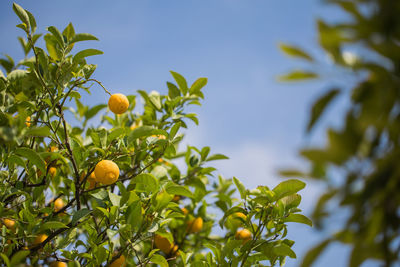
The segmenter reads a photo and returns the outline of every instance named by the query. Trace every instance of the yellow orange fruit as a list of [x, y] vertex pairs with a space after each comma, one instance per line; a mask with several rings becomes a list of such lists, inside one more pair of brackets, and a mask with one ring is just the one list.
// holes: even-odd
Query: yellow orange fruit
[[58, 147], [55, 146], [51, 146], [50, 148], [50, 152], [54, 152], [58, 151]]
[[117, 94], [113, 94], [109, 99], [108, 104], [109, 109], [114, 113], [117, 114], [121, 114], [125, 112], [128, 108], [129, 106], [129, 102], [126, 96], [122, 94], [118, 93]]
[[113, 261], [110, 265], [110, 267], [125, 267], [126, 265], [126, 260], [124, 255], [121, 255], [120, 257]]
[[174, 245], [170, 243], [170, 241], [166, 238], [162, 236], [158, 235], [155, 235], [154, 241], [156, 248], [160, 249], [162, 251], [166, 254], [170, 254], [170, 253], [174, 247]]
[[3, 220], [4, 225], [9, 229], [14, 229], [15, 225], [15, 220], [9, 219], [7, 219], [7, 218]]
[[242, 230], [238, 230], [235, 235], [235, 238], [239, 240], [243, 240], [243, 244], [249, 241], [250, 239], [251, 241], [252, 236], [251, 232], [249, 230], [245, 229], [240, 229]]
[[56, 175], [57, 171], [56, 167], [50, 167], [49, 170], [49, 174], [52, 176], [50, 177], [54, 177]]
[[188, 221], [187, 226], [187, 232], [192, 233], [197, 233], [201, 231], [203, 226], [203, 219], [200, 217], [193, 219]]
[[119, 168], [117, 164], [110, 160], [103, 160], [98, 163], [97, 164], [95, 168], [95, 180], [100, 183], [107, 185], [113, 184], [114, 183], [118, 180], [119, 174]]
[[45, 241], [48, 237], [46, 234], [41, 234], [39, 235], [38, 235], [35, 239], [33, 243], [35, 245], [37, 245]]
[[[87, 182], [89, 182], [89, 189], [92, 189], [96, 187], [96, 181], [95, 172], [93, 171], [89, 176], [87, 179]], [[86, 174], [84, 171], [81, 175], [80, 180], [82, 182], [86, 175]]]
[[185, 216], [186, 215], [189, 213], [188, 209], [187, 209], [184, 207], [181, 209]]
[[31, 118], [29, 115], [26, 119], [25, 124], [27, 127], [30, 127], [31, 123]]
[[61, 210], [64, 206], [64, 201], [62, 199], [58, 198], [54, 201], [54, 211], [57, 212]]
[[64, 262], [58, 261], [54, 261], [56, 262], [52, 262], [50, 265], [50, 267], [67, 267], [67, 264]]

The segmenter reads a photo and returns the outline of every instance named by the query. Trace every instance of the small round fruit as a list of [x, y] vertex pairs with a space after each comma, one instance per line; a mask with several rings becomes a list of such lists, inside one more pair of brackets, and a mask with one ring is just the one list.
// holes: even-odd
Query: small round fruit
[[58, 151], [58, 147], [55, 146], [51, 146], [50, 148], [50, 152], [54, 152]]
[[225, 226], [230, 229], [233, 230], [235, 230], [244, 224], [244, 221], [246, 221], [246, 215], [240, 212], [237, 212], [233, 214], [228, 216]]
[[126, 265], [126, 260], [124, 255], [121, 255], [121, 256], [113, 261], [110, 265], [110, 267], [125, 267]]
[[50, 265], [50, 267], [67, 267], [67, 264], [64, 262], [58, 261], [54, 261], [56, 262], [52, 262]]
[[30, 127], [31, 123], [31, 118], [29, 115], [26, 119], [25, 124], [27, 127]]
[[9, 229], [14, 229], [15, 225], [15, 220], [9, 219], [7, 219], [7, 218], [3, 220], [4, 225]]
[[[87, 180], [89, 183], [89, 189], [92, 189], [96, 187], [96, 181], [95, 172], [93, 171], [89, 176], [87, 179]], [[84, 171], [81, 175], [80, 180], [82, 182], [86, 175], [86, 174]]]
[[49, 170], [49, 175], [50, 173], [51, 177], [54, 177], [56, 175], [57, 171], [58, 170], [54, 167], [50, 167]]
[[187, 208], [184, 207], [181, 209], [185, 216], [186, 215], [189, 213], [189, 212]]
[[118, 180], [119, 174], [119, 168], [117, 164], [110, 160], [103, 160], [98, 163], [97, 164], [95, 168], [95, 177], [96, 181], [101, 183], [105, 185], [109, 185], [114, 183]]
[[128, 108], [129, 106], [129, 102], [126, 96], [122, 94], [118, 93], [117, 94], [113, 94], [109, 99], [108, 104], [109, 109], [114, 113], [117, 114], [121, 114], [125, 112]]
[[179, 249], [178, 245], [174, 245], [171, 251], [171, 254], [174, 255], [178, 256], [179, 254], [178, 248]]
[[197, 233], [201, 231], [203, 226], [203, 219], [200, 217], [193, 219], [189, 221], [188, 222], [187, 232], [192, 233]]
[[45, 241], [48, 237], [46, 234], [41, 234], [39, 235], [38, 235], [35, 239], [33, 243], [35, 245], [37, 245]]
[[154, 241], [156, 248], [160, 249], [162, 251], [166, 254], [169, 255], [172, 250], [174, 246], [172, 245], [168, 239], [159, 235], [155, 235]]
[[64, 206], [64, 201], [62, 199], [58, 198], [54, 201], [54, 211], [57, 212], [61, 210]]
[[235, 237], [236, 239], [243, 240], [243, 244], [249, 241], [250, 239], [251, 241], [252, 236], [251, 232], [249, 230], [245, 229], [241, 229], [236, 232]]

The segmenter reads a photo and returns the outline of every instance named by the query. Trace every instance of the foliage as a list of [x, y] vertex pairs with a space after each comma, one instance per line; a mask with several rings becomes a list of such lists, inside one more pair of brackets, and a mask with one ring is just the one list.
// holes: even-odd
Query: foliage
[[[329, 0], [349, 16], [346, 21], [332, 24], [318, 19], [319, 44], [339, 70], [344, 70], [357, 79], [357, 84], [352, 88], [333, 88], [329, 90], [318, 99], [312, 108], [307, 130], [310, 133], [332, 101], [338, 97], [350, 97], [351, 103], [347, 108], [343, 124], [338, 128], [327, 130], [327, 145], [322, 148], [307, 148], [301, 151], [301, 155], [310, 162], [310, 169], [305, 174], [295, 170], [285, 170], [283, 174], [309, 177], [325, 181], [329, 189], [321, 196], [315, 208], [313, 215], [318, 227], [323, 225], [323, 219], [337, 215], [331, 211], [339, 205], [341, 211], [350, 211], [341, 230], [308, 252], [302, 266], [309, 266], [330, 243], [339, 242], [353, 246], [348, 266], [358, 266], [368, 259], [377, 259], [389, 267], [400, 263], [400, 215], [399, 211], [400, 201], [400, 79], [400, 2], [389, 0]], [[295, 56], [312, 61], [312, 57], [300, 49], [289, 49], [285, 46], [284, 52], [288, 52], [291, 57]], [[290, 76], [295, 79], [323, 77], [319, 66], [317, 71], [310, 71], [316, 75]], [[358, 56], [348, 51], [360, 51]], [[343, 177], [339, 181], [332, 176]]]
[[[102, 54], [98, 49], [88, 49], [72, 53], [78, 42], [96, 40], [95, 36], [75, 32], [71, 23], [62, 32], [52, 26], [47, 28], [48, 32], [44, 37], [47, 50], [34, 45], [41, 35], [36, 33], [36, 22], [32, 14], [15, 3], [13, 9], [23, 23], [16, 25], [26, 33], [26, 38], [19, 38], [26, 57], [17, 64], [8, 55], [0, 61], [6, 73], [0, 72], [0, 180], [0, 216], [1, 220], [0, 255], [4, 266], [15, 266], [19, 264], [48, 265], [56, 261], [65, 262], [70, 266], [123, 266], [125, 259], [128, 266], [142, 266], [156, 264], [163, 266], [259, 266], [283, 264], [287, 256], [295, 258], [296, 254], [291, 248], [294, 241], [287, 239], [287, 223], [294, 222], [311, 225], [311, 221], [299, 213], [300, 196], [296, 193], [305, 187], [305, 183], [294, 179], [283, 182], [271, 190], [264, 185], [250, 191], [237, 179], [214, 178], [215, 169], [209, 162], [228, 158], [221, 154], [210, 154], [210, 147], [197, 148], [190, 145], [182, 152], [178, 146], [183, 137], [181, 128], [188, 128], [188, 121], [198, 122], [196, 114], [186, 112], [189, 105], [199, 105], [204, 96], [202, 89], [207, 83], [207, 78], [199, 78], [190, 87], [184, 77], [175, 72], [171, 72], [176, 84], [167, 82], [168, 95], [155, 92], [137, 91], [144, 100], [144, 106], [135, 109], [135, 95], [128, 95], [129, 109], [121, 115], [111, 115], [105, 104], [88, 107], [84, 102], [93, 85], [111, 95], [101, 82], [92, 77], [97, 65], [87, 63], [87, 57]], [[247, 229], [252, 234], [250, 238], [234, 239], [238, 227]], [[98, 178], [109, 170], [106, 184], [100, 184]], [[235, 218], [230, 215], [241, 212], [243, 216]], [[117, 182], [113, 183], [115, 175], [119, 176]], [[93, 171], [100, 161], [102, 166]], [[126, 103], [125, 96], [118, 96]], [[156, 235], [159, 246], [154, 243]], [[71, 123], [73, 116], [77, 122]]]

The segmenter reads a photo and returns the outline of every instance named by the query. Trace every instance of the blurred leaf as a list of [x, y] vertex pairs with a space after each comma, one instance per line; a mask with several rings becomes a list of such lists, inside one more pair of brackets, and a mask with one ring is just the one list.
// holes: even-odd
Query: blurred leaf
[[162, 256], [158, 254], [153, 254], [150, 259], [151, 262], [156, 264], [160, 266], [161, 267], [167, 267], [169, 266], [167, 260]]
[[176, 85], [169, 82], [167, 82], [167, 86], [169, 90], [168, 93], [169, 97], [172, 99], [173, 99], [180, 96], [180, 91], [178, 87], [176, 87]]
[[190, 198], [194, 198], [193, 194], [192, 193], [189, 189], [184, 186], [179, 185], [171, 183], [170, 183], [166, 186], [165, 190], [170, 194], [174, 195], [178, 195], [185, 196]]
[[327, 239], [317, 245], [307, 252], [307, 253], [303, 259], [302, 264], [301, 262], [301, 267], [308, 267], [312, 265], [317, 258], [326, 247], [330, 244], [331, 240], [332, 239]]
[[230, 158], [222, 154], [215, 154], [213, 155], [212, 155], [205, 160], [206, 161], [220, 160], [224, 159], [228, 159]]
[[49, 127], [45, 126], [41, 127], [32, 127], [28, 128], [25, 134], [27, 136], [36, 136], [45, 137], [50, 136], [50, 131]]
[[159, 129], [154, 128], [150, 126], [140, 126], [132, 131], [129, 136], [129, 138], [130, 142], [131, 142], [136, 139], [143, 137], [146, 137], [154, 135], [163, 135], [167, 137], [168, 137], [168, 133], [166, 131]]
[[7, 256], [8, 255], [6, 255], [2, 253], [0, 253], [0, 255], [4, 262], [7, 266], [7, 267], [11, 267], [11, 265], [10, 261]]
[[85, 208], [79, 210], [74, 213], [71, 221], [71, 224], [74, 225], [81, 219], [85, 217], [91, 213], [91, 211], [89, 209]]
[[242, 199], [246, 199], [247, 193], [247, 191], [243, 184], [235, 177], [233, 177], [233, 180], [235, 184], [238, 189], [239, 192]]
[[51, 26], [46, 29], [50, 32], [51, 32], [60, 46], [60, 47], [64, 47], [64, 40], [61, 33], [59, 31], [56, 27], [52, 26]]
[[208, 80], [206, 79], [208, 78], [200, 78], [196, 80], [191, 86], [189, 91], [191, 95], [192, 94], [198, 92], [200, 92], [202, 88], [206, 85]]
[[30, 253], [30, 251], [28, 250], [22, 250], [18, 251], [13, 255], [11, 259], [10, 266], [16, 266], [22, 261], [26, 259], [26, 258]]
[[287, 45], [283, 43], [280, 43], [279, 46], [280, 49], [287, 55], [291, 57], [297, 58], [301, 58], [309, 61], [313, 61], [313, 58], [308, 54], [299, 48], [294, 46]]
[[26, 11], [19, 5], [15, 3], [13, 3], [13, 9], [17, 16], [19, 17], [21, 21], [27, 25], [27, 27], [30, 27], [30, 22], [29, 17]]
[[61, 222], [55, 221], [49, 221], [40, 225], [39, 232], [43, 232], [50, 229], [51, 230], [53, 230], [63, 228], [68, 228], [68, 226]]
[[280, 256], [289, 256], [291, 258], [295, 258], [297, 257], [294, 251], [287, 245], [283, 243], [282, 243], [278, 245], [273, 247], [273, 249], [274, 253]]
[[314, 79], [318, 78], [318, 74], [311, 72], [300, 70], [296, 70], [284, 75], [282, 75], [278, 77], [278, 81], [285, 82], [295, 82], [303, 80]]
[[325, 94], [321, 97], [313, 104], [311, 112], [311, 116], [307, 126], [307, 132], [311, 131], [313, 127], [325, 110], [326, 108], [339, 93], [341, 91], [338, 89], [332, 89]]

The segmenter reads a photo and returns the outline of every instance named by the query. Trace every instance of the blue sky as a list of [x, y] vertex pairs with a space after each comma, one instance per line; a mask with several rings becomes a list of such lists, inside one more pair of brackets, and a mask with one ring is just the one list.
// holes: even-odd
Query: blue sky
[[[263, 184], [273, 188], [280, 180], [276, 172], [280, 167], [305, 164], [297, 156], [297, 150], [307, 144], [321, 144], [324, 139], [323, 131], [328, 125], [339, 123], [346, 100], [342, 99], [328, 113], [325, 120], [311, 136], [305, 136], [305, 128], [311, 103], [331, 85], [347, 85], [351, 79], [336, 78], [326, 57], [318, 50], [315, 19], [320, 16], [330, 21], [345, 18], [342, 13], [315, 0], [254, 0], [150, 1], [17, 1], [36, 16], [39, 32], [45, 33], [45, 27], [55, 26], [62, 30], [71, 21], [74, 25], [76, 32], [88, 32], [98, 37], [101, 41], [75, 45], [80, 49], [91, 47], [104, 51], [104, 55], [89, 58], [90, 63], [99, 64], [95, 76], [113, 93], [133, 94], [139, 89], [167, 92], [165, 82], [173, 80], [168, 71], [173, 70], [185, 76], [191, 84], [197, 77], [206, 77], [210, 80], [205, 90], [205, 100], [202, 107], [192, 110], [199, 113], [200, 126], [191, 125], [185, 141], [197, 146], [211, 146], [212, 151], [227, 154], [232, 159], [217, 164], [219, 173], [226, 177], [236, 176], [251, 188]], [[295, 68], [308, 65], [285, 57], [278, 51], [277, 44], [282, 41], [302, 46], [315, 55], [323, 68], [324, 82], [285, 84], [276, 82], [276, 76]], [[17, 61], [24, 56], [16, 38], [22, 35], [22, 31], [14, 26], [19, 23], [12, 10], [12, 1], [0, 1], [0, 53], [7, 53]], [[294, 249], [299, 257], [325, 235], [301, 225], [289, 227], [290, 237], [296, 241]], [[345, 266], [349, 250], [340, 245], [334, 245], [314, 266]], [[301, 206], [307, 213], [311, 211], [316, 198], [323, 189], [321, 185], [308, 181], [307, 189], [302, 192], [303, 202]], [[85, 102], [93, 105], [105, 102], [107, 96], [100, 88], [94, 87], [97, 91]], [[286, 266], [297, 266], [299, 261], [288, 259]], [[330, 223], [330, 230], [337, 228], [338, 219]]]

